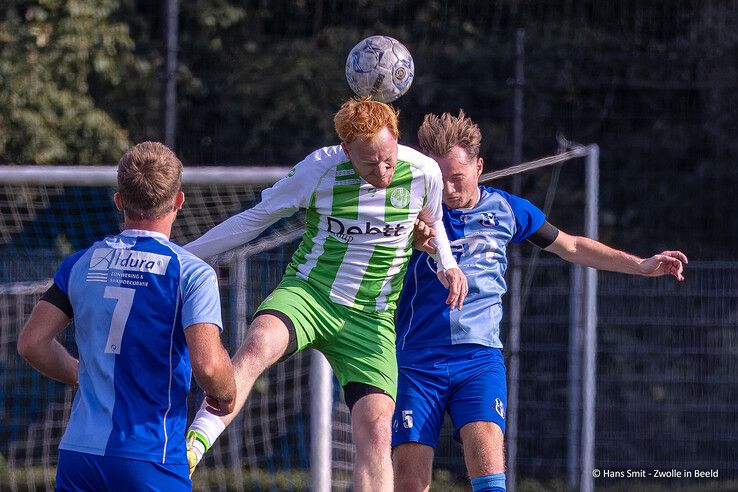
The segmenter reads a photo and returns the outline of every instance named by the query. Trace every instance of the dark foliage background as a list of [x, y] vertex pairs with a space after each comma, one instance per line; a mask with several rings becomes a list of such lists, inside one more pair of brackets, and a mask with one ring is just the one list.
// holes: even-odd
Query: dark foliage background
[[[385, 1], [255, 1], [199, 0], [182, 3], [180, 17], [177, 150], [189, 164], [292, 164], [314, 148], [335, 142], [330, 116], [350, 93], [343, 76], [344, 58], [353, 44], [366, 35], [384, 32], [403, 41], [413, 53], [417, 69], [413, 88], [396, 103], [402, 114], [402, 141], [414, 145], [415, 131], [424, 113], [464, 109], [483, 127], [483, 151], [490, 170], [511, 163], [512, 75], [515, 30], [523, 28], [526, 34], [526, 75], [523, 155], [527, 160], [556, 151], [555, 132], [582, 143], [598, 142], [602, 148], [601, 217], [603, 238], [642, 255], [663, 247], [682, 248], [696, 259], [733, 258], [738, 227], [734, 193], [738, 188], [736, 102], [738, 95], [738, 8], [735, 1], [608, 2], [586, 1]], [[129, 143], [160, 138], [160, 92], [162, 59], [162, 12], [155, 1], [104, 0], [95, 6], [81, 0], [8, 0], [0, 8], [0, 163], [114, 163]], [[548, 180], [544, 172], [526, 176], [524, 192], [540, 204]], [[555, 207], [551, 218], [563, 227], [579, 228], [580, 212]], [[578, 196], [582, 181], [572, 178], [561, 182], [559, 197]]]

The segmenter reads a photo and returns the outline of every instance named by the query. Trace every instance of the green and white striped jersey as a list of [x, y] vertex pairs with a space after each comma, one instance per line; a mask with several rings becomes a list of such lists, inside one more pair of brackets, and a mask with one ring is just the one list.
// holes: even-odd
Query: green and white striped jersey
[[[306, 209], [306, 232], [285, 273], [307, 281], [337, 303], [367, 311], [393, 310], [402, 287], [406, 267], [411, 254], [411, 238], [414, 222], [422, 209], [437, 226], [442, 218], [442, 179], [440, 169], [434, 160], [408, 147], [399, 145], [397, 166], [391, 183], [386, 189], [375, 188], [358, 175], [340, 146], [326, 147], [312, 153], [294, 167], [287, 176], [262, 193], [262, 202], [214, 228], [185, 248], [202, 257], [221, 252], [253, 239], [271, 224], [301, 208]], [[445, 232], [437, 235], [437, 248], [450, 251]], [[456, 267], [447, 263], [446, 268]]]

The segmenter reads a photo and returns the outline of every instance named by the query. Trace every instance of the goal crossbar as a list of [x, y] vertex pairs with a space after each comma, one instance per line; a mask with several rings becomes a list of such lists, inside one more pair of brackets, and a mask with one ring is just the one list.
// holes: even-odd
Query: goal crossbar
[[[113, 186], [117, 184], [117, 167], [108, 165], [82, 166], [15, 165], [1, 165], [0, 170], [0, 183], [11, 184], [61, 185], [78, 186]], [[240, 184], [263, 185], [272, 184], [286, 175], [289, 171], [290, 167], [250, 166], [193, 166], [184, 168], [182, 180], [184, 185], [235, 185]]]

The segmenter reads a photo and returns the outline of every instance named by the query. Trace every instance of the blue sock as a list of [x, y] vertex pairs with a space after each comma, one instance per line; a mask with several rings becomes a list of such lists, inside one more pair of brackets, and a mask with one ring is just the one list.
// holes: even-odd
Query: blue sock
[[498, 473], [477, 477], [471, 479], [472, 491], [475, 492], [506, 492], [505, 477], [505, 473]]

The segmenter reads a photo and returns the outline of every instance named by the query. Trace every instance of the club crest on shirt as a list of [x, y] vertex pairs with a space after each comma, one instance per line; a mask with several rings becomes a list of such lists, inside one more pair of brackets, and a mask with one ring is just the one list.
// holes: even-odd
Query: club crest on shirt
[[494, 213], [488, 212], [481, 213], [482, 218], [479, 220], [479, 224], [485, 227], [490, 227], [499, 226], [499, 221]]
[[390, 200], [393, 207], [398, 208], [406, 208], [410, 201], [410, 193], [408, 189], [398, 187], [393, 189], [390, 195]]
[[500, 416], [500, 417], [504, 419], [505, 417], [504, 412], [505, 414], [504, 405], [500, 398], [496, 398], [495, 401], [495, 410]]

